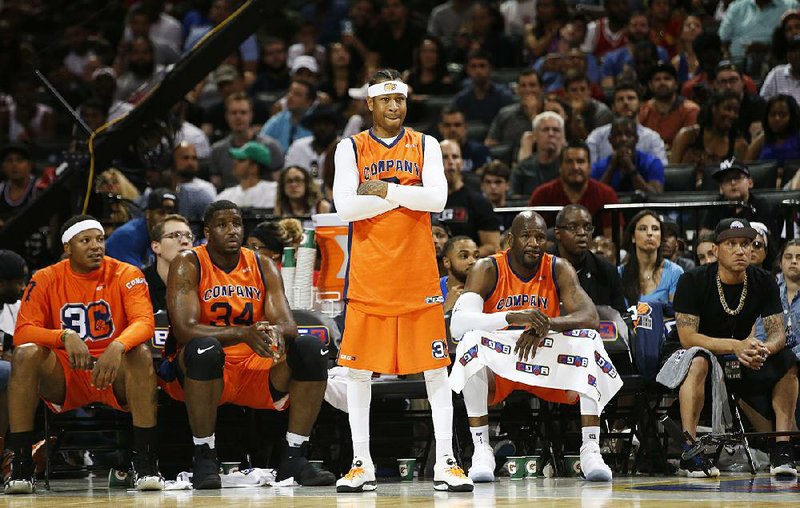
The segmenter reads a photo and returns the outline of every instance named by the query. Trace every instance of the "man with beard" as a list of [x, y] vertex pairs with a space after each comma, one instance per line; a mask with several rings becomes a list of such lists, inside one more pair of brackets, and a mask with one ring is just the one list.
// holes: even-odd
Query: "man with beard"
[[448, 274], [444, 266], [443, 261], [443, 248], [445, 243], [450, 239], [451, 235], [449, 228], [444, 222], [440, 221], [438, 217], [431, 217], [431, 223], [432, 237], [439, 270], [439, 275], [443, 277]]
[[[627, 28], [627, 43], [626, 45], [608, 53], [603, 60], [601, 86], [607, 89], [613, 87], [617, 76], [622, 74], [626, 66], [630, 67], [634, 67], [634, 47], [638, 42], [650, 40], [651, 35], [650, 30], [649, 21], [646, 13], [639, 11], [630, 15]], [[657, 60], [668, 61], [669, 57], [667, 51], [660, 47], [657, 47], [658, 56]]]
[[[612, 101], [612, 110], [615, 116], [621, 116], [630, 118], [636, 121], [636, 132], [638, 140], [636, 144], [636, 149], [657, 157], [663, 164], [667, 163], [665, 144], [658, 133], [638, 123], [638, 118], [640, 106], [640, 93], [638, 84], [629, 81], [619, 83], [615, 86]], [[592, 164], [611, 155], [613, 151], [609, 138], [611, 127], [610, 123], [594, 129], [585, 140], [590, 150]]]
[[612, 155], [596, 162], [592, 169], [592, 177], [610, 186], [619, 192], [628, 192], [637, 190], [647, 193], [658, 193], [663, 190], [664, 180], [664, 167], [662, 162], [651, 154], [636, 149], [638, 138], [636, 121], [627, 117], [618, 117], [612, 122], [609, 139], [613, 150]]
[[117, 78], [117, 88], [115, 94], [115, 100], [120, 101], [126, 101], [141, 86], [150, 81], [157, 72], [161, 70], [161, 66], [157, 66], [155, 62], [155, 51], [151, 40], [144, 37], [136, 37], [128, 44], [129, 50], [125, 55], [120, 55], [127, 60], [125, 67], [126, 71]]
[[466, 65], [466, 72], [472, 83], [467, 86], [454, 97], [453, 105], [463, 112], [468, 122], [480, 122], [489, 127], [495, 117], [502, 108], [513, 103], [513, 99], [504, 87], [494, 83], [491, 78], [492, 66], [492, 56], [483, 50], [478, 49], [468, 53]]
[[453, 235], [464, 235], [473, 239], [479, 246], [482, 256], [494, 254], [499, 248], [500, 237], [499, 224], [495, 216], [491, 205], [484, 196], [470, 189], [465, 185], [462, 172], [463, 161], [458, 143], [453, 140], [446, 140], [441, 143], [442, 158], [448, 189], [448, 195], [444, 209], [439, 216], [439, 220], [445, 222]]
[[332, 106], [324, 105], [319, 105], [301, 121], [301, 125], [312, 131], [312, 136], [299, 139], [291, 144], [286, 154], [285, 167], [296, 166], [306, 169], [318, 184], [322, 187], [323, 179], [322, 171], [324, 166], [327, 153], [332, 144], [336, 142], [338, 128], [342, 123], [342, 118]]
[[557, 243], [558, 255], [568, 261], [575, 269], [581, 286], [596, 306], [605, 305], [617, 310], [621, 315], [626, 309], [621, 280], [617, 269], [606, 260], [596, 255], [589, 250], [589, 245], [594, 227], [591, 214], [587, 208], [579, 204], [571, 204], [564, 207], [557, 215], [554, 232]]
[[[735, 364], [739, 373], [726, 379], [726, 386], [766, 419], [774, 421], [776, 431], [791, 431], [795, 425], [795, 412], [798, 396], [797, 359], [786, 347], [785, 326], [779, 288], [769, 273], [750, 264], [751, 244], [757, 233], [745, 218], [727, 218], [720, 221], [714, 230], [719, 262], [705, 265], [682, 275], [678, 282], [674, 300], [677, 329], [681, 344], [687, 350], [677, 352], [667, 360], [663, 369], [668, 369], [676, 362], [691, 362], [680, 385], [679, 398], [682, 429], [695, 438], [700, 415], [710, 391], [705, 388], [711, 369], [709, 353], [718, 356], [729, 372], [728, 365]], [[770, 452], [770, 472], [774, 475], [797, 476], [792, 449], [788, 436], [779, 436]], [[689, 477], [719, 476], [719, 470], [704, 461], [701, 454], [689, 459], [681, 459], [679, 473]], [[763, 323], [766, 340], [762, 343], [752, 335], [753, 326], [759, 316]], [[683, 355], [696, 347], [703, 348], [708, 352], [697, 352], [690, 360]]]
[[[488, 404], [497, 405], [515, 390], [522, 390], [549, 401], [574, 404], [580, 400], [583, 443], [580, 456], [582, 472], [589, 481], [611, 481], [611, 469], [603, 462], [599, 446], [599, 415], [606, 396], [613, 396], [616, 390], [604, 391], [603, 376], [618, 377], [613, 367], [605, 374], [593, 370], [600, 362], [611, 368], [599, 337], [589, 330], [598, 327], [598, 315], [592, 301], [580, 285], [574, 268], [568, 263], [544, 251], [547, 227], [543, 218], [535, 212], [525, 211], [517, 215], [510, 231], [511, 248], [476, 263], [468, 275], [464, 291], [456, 303], [451, 320], [451, 331], [454, 338], [461, 338], [451, 378], [451, 387], [462, 387], [474, 449], [469, 476], [476, 482], [494, 482], [494, 456], [488, 440]], [[579, 383], [587, 383], [587, 371], [589, 385], [577, 393], [571, 388], [564, 388], [565, 376]], [[559, 332], [574, 330], [582, 343], [580, 351], [573, 349], [574, 340]], [[540, 353], [546, 354], [559, 353], [558, 362], [543, 363]], [[481, 366], [464, 381], [460, 368]], [[580, 365], [580, 371], [571, 370]]]
[[172, 186], [178, 199], [178, 213], [190, 221], [200, 221], [206, 208], [216, 197], [216, 189], [213, 184], [196, 176], [199, 170], [197, 152], [195, 146], [184, 141], [174, 148], [173, 157]]
[[438, 125], [441, 140], [453, 140], [458, 143], [460, 152], [462, 159], [462, 170], [469, 172], [475, 171], [482, 166], [491, 160], [491, 155], [487, 147], [480, 142], [468, 138], [467, 131], [467, 123], [465, 113], [451, 104], [443, 108], [440, 113], [441, 115]]
[[[619, 202], [616, 193], [610, 186], [589, 177], [591, 169], [589, 162], [589, 150], [586, 144], [578, 141], [572, 141], [562, 150], [559, 174], [559, 178], [538, 187], [532, 194], [528, 203], [529, 206], [560, 206], [572, 204], [578, 204], [586, 207], [591, 216], [598, 216], [605, 204], [615, 204]], [[611, 237], [611, 218], [609, 214], [604, 214], [602, 222], [604, 236]]]
[[678, 92], [677, 72], [674, 66], [667, 62], [660, 60], [650, 75], [648, 85], [653, 98], [643, 103], [639, 112], [638, 119], [641, 125], [657, 132], [661, 137], [667, 147], [671, 146], [674, 138], [681, 128], [696, 124], [699, 111], [699, 105], [692, 101], [679, 96]]
[[451, 311], [457, 299], [463, 292], [467, 276], [472, 267], [480, 258], [480, 254], [476, 244], [471, 238], [462, 235], [451, 238], [445, 244], [443, 248], [443, 262], [448, 274], [440, 279], [440, 285], [444, 299], [444, 309], [445, 315]]

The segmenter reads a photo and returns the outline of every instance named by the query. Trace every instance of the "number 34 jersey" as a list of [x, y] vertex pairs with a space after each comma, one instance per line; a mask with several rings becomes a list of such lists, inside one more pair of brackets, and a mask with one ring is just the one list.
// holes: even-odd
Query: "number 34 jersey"
[[[200, 278], [198, 286], [198, 293], [200, 308], [199, 324], [214, 326], [248, 326], [256, 322], [265, 320], [264, 306], [266, 289], [264, 285], [260, 266], [256, 253], [246, 248], [240, 249], [239, 263], [232, 271], [227, 272], [214, 264], [211, 260], [205, 245], [194, 248], [200, 267]], [[224, 348], [227, 361], [249, 357], [254, 352], [247, 344], [241, 343]]]
[[128, 350], [151, 339], [154, 332], [154, 318], [146, 281], [142, 272], [136, 267], [106, 256], [97, 270], [84, 274], [73, 271], [67, 259], [36, 272], [24, 292], [14, 337], [15, 345], [33, 343], [52, 348], [64, 348], [61, 339], [62, 330], [72, 329], [84, 340], [93, 356], [100, 355], [112, 341], [117, 339], [125, 345]]

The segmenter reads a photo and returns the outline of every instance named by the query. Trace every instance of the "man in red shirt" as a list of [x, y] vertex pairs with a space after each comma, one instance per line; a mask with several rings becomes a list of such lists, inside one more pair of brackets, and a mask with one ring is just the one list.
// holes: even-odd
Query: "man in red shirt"
[[[590, 154], [588, 146], [584, 142], [572, 141], [562, 151], [559, 178], [539, 186], [532, 194], [528, 204], [532, 206], [580, 204], [586, 207], [593, 217], [597, 217], [604, 204], [618, 203], [616, 192], [609, 186], [591, 178]], [[611, 218], [609, 213], [602, 216], [603, 232], [605, 236], [611, 237]], [[553, 223], [554, 217], [545, 217], [549, 225]]]

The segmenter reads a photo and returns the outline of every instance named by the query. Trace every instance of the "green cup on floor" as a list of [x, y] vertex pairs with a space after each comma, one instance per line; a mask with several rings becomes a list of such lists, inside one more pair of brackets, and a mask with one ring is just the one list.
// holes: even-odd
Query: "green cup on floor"
[[133, 482], [132, 475], [130, 475], [128, 471], [112, 468], [109, 470], [108, 485], [109, 488], [129, 488], [133, 486]]
[[222, 474], [230, 474], [239, 471], [240, 466], [240, 462], [221, 462], [220, 467]]
[[565, 475], [573, 477], [580, 477], [582, 474], [580, 463], [580, 455], [565, 455], [564, 459], [565, 471]]
[[397, 459], [400, 478], [402, 482], [409, 482], [413, 481], [415, 469], [416, 469], [416, 458], [400, 458], [402, 459]]
[[536, 455], [531, 456], [525, 456], [525, 470], [527, 478], [535, 478], [538, 476], [537, 474], [540, 457]]
[[526, 477], [526, 461], [527, 457], [523, 456], [509, 456], [507, 459], [507, 467], [509, 474], [511, 480], [520, 480]]

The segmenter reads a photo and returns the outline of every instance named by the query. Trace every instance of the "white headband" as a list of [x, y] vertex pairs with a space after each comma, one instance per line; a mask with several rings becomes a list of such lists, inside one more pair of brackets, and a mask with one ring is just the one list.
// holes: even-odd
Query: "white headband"
[[369, 86], [368, 91], [368, 97], [373, 97], [391, 94], [401, 94], [406, 98], [408, 94], [408, 85], [399, 81], [394, 80], [392, 81], [386, 81]]
[[91, 219], [87, 219], [79, 222], [69, 227], [62, 235], [62, 243], [67, 243], [77, 235], [85, 231], [93, 229], [97, 229], [104, 233], [104, 227], [97, 220]]

